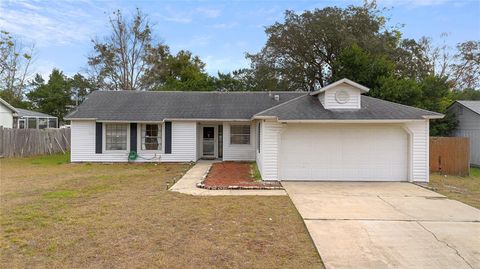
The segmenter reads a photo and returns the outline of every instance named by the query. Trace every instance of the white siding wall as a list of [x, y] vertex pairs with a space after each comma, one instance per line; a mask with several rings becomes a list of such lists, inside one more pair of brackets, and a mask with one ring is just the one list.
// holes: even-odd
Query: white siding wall
[[263, 120], [261, 121], [255, 121], [255, 125], [256, 131], [258, 130], [257, 127], [259, 122], [261, 123], [260, 126], [260, 136], [259, 138], [257, 133], [256, 138], [259, 139], [260, 143], [260, 152], [258, 149], [258, 141], [256, 144], [256, 160], [257, 166], [259, 170], [261, 175], [262, 175], [263, 157], [262, 153], [263, 153], [264, 148], [263, 147], [262, 140], [263, 142], [263, 132], [264, 124]]
[[[256, 158], [256, 126], [254, 122], [242, 123], [231, 123], [225, 122], [223, 125], [223, 161], [254, 161]], [[230, 142], [230, 126], [235, 124], [238, 125], [250, 124], [250, 145], [232, 145]]]
[[[100, 155], [95, 153], [95, 121], [71, 121], [71, 162], [127, 162], [130, 145], [130, 128], [128, 128], [127, 151], [105, 151], [105, 145], [103, 146], [103, 151]], [[196, 122], [172, 122], [172, 154], [163, 154], [164, 142], [162, 146], [162, 150], [157, 152], [137, 151], [141, 157], [136, 162], [145, 162], [149, 161], [156, 162], [160, 161], [165, 162], [181, 162], [196, 161]], [[137, 135], [137, 141], [140, 141], [140, 135]], [[140, 149], [139, 143], [136, 149]], [[105, 144], [104, 137], [102, 142]]]
[[13, 126], [13, 114], [11, 110], [1, 103], [0, 104], [0, 126], [2, 126], [5, 128], [12, 128]]
[[282, 124], [272, 121], [262, 121], [261, 140], [261, 152], [257, 158], [257, 163], [260, 159], [259, 169], [263, 180], [278, 180], [278, 157], [280, 145], [280, 137], [282, 129]]
[[460, 113], [460, 106], [457, 102], [450, 110], [450, 111], [455, 113], [457, 120], [458, 118], [459, 123], [454, 133], [455, 136], [468, 137], [470, 141], [470, 163], [480, 166], [480, 115], [473, 112], [467, 108], [464, 108]]
[[[323, 104], [326, 109], [359, 109], [360, 107], [361, 96], [360, 90], [349, 85], [345, 84], [342, 84], [326, 91], [325, 90], [324, 96]], [[342, 104], [338, 103], [335, 97], [336, 92], [340, 90], [344, 90], [348, 92], [350, 97], [347, 103]]]
[[410, 135], [410, 152], [409, 150], [410, 158], [410, 180], [417, 182], [429, 182], [429, 120], [419, 121], [405, 123], [405, 127]]

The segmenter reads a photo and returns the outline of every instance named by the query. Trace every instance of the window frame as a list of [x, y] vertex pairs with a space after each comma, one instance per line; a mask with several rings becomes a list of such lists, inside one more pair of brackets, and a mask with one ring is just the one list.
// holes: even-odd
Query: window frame
[[[26, 124], [26, 129], [38, 129], [38, 118], [32, 117], [25, 117], [27, 125]], [[35, 126], [33, 127], [30, 126], [31, 120], [34, 120], [35, 122]]]
[[37, 125], [38, 129], [45, 129], [49, 128], [49, 123], [48, 118], [42, 117], [37, 117]]
[[[130, 131], [129, 124], [127, 123], [118, 123], [112, 122], [110, 123], [103, 123], [102, 130], [103, 128], [103, 144], [103, 148], [105, 152], [129, 152], [130, 146]], [[125, 137], [126, 141], [126, 145], [125, 149], [108, 149], [107, 144], [108, 144], [107, 139], [107, 131], [108, 125], [121, 125], [125, 126], [126, 130], [126, 135]]]
[[[241, 146], [248, 146], [252, 144], [252, 128], [251, 124], [231, 124], [230, 126], [229, 143], [230, 145]], [[248, 133], [248, 143], [234, 143], [232, 142], [232, 138], [235, 136], [247, 136], [247, 134], [234, 134], [233, 131], [233, 127], [237, 127], [239, 126], [244, 126], [248, 127], [249, 132]]]
[[[48, 119], [48, 128], [57, 128], [59, 127], [58, 124], [58, 118], [54, 118], [50, 117], [46, 119]], [[53, 127], [51, 125], [51, 121], [55, 120], [53, 121], [55, 121], [55, 126]]]
[[[136, 136], [139, 137], [137, 146], [141, 150], [139, 151], [148, 152], [163, 152], [164, 148], [164, 124], [160, 123], [141, 123], [140, 126], [139, 131], [139, 135]], [[147, 125], [158, 125], [158, 128], [159, 134], [156, 139], [160, 138], [159, 149], [144, 149], [143, 146], [144, 146], [143, 139], [145, 138], [144, 131], [145, 130]]]

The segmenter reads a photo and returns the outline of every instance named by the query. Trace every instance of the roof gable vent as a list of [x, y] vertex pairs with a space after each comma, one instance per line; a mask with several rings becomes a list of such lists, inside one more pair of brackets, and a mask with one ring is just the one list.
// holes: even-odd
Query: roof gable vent
[[318, 98], [325, 109], [361, 109], [361, 94], [369, 91], [369, 89], [359, 84], [347, 79], [342, 79], [326, 86], [309, 94], [312, 95], [318, 95]]

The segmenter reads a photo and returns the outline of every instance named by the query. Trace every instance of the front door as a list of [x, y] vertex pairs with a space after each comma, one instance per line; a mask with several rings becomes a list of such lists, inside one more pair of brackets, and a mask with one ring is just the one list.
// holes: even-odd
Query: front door
[[214, 158], [215, 156], [215, 127], [203, 127], [203, 157], [207, 157]]

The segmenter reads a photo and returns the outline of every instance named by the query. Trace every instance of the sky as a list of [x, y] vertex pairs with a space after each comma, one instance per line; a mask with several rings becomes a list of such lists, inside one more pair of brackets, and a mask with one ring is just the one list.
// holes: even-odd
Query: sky
[[[92, 38], [102, 38], [108, 34], [108, 17], [114, 10], [120, 10], [126, 15], [132, 15], [137, 7], [147, 14], [154, 27], [153, 36], [171, 47], [172, 53], [185, 48], [200, 57], [206, 64], [206, 69], [209, 74], [216, 75], [218, 71], [227, 72], [240, 68], [248, 67], [249, 63], [245, 58], [245, 52], [253, 53], [258, 52], [266, 42], [265, 27], [282, 20], [285, 10], [292, 10], [298, 12], [331, 6], [345, 7], [349, 5], [361, 5], [364, 1], [200, 1], [115, 1], [111, 0], [99, 1], [90, 0], [20, 1], [0, 0], [0, 29], [7, 30], [16, 36], [24, 44], [35, 44], [34, 62], [32, 71], [47, 76], [53, 68], [58, 68], [70, 76], [78, 72], [84, 73], [87, 66], [87, 58], [92, 52], [93, 47], [91, 42]], [[442, 43], [441, 33], [446, 33], [445, 43], [453, 48], [457, 43], [469, 40], [480, 40], [480, 0], [463, 0], [459, 1], [441, 0], [377, 0], [378, 5], [389, 9], [385, 14], [391, 18], [389, 25], [404, 25], [402, 29], [405, 38], [417, 39], [423, 36], [431, 37], [438, 44]]]

